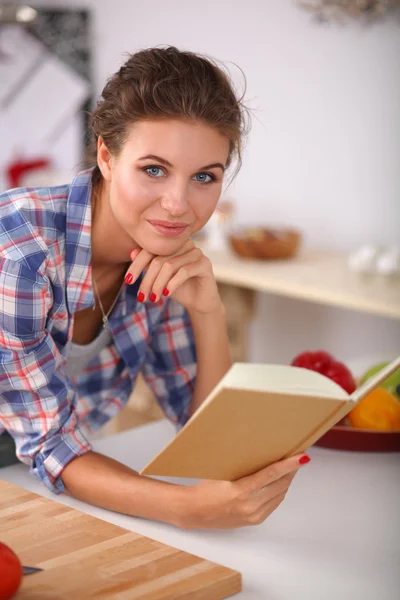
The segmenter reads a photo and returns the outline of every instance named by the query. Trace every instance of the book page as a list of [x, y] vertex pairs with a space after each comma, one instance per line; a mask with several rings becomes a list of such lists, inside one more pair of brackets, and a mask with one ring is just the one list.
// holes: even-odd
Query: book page
[[335, 382], [317, 372], [288, 365], [272, 365], [249, 363], [235, 363], [197, 410], [196, 414], [204, 409], [222, 389], [237, 389], [269, 392], [274, 393], [292, 394], [296, 396], [313, 396], [349, 400], [349, 394]]
[[317, 372], [302, 368], [287, 365], [235, 363], [227, 375], [226, 382], [226, 387], [230, 387], [273, 392], [293, 392], [297, 394], [312, 395], [348, 399], [348, 394], [338, 384]]

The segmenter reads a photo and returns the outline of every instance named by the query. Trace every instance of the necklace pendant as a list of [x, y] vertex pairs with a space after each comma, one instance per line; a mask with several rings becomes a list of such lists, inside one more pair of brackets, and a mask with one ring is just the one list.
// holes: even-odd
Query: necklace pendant
[[103, 320], [103, 326], [104, 328], [108, 328], [109, 327], [108, 323], [108, 319], [106, 315], [103, 315], [102, 322]]

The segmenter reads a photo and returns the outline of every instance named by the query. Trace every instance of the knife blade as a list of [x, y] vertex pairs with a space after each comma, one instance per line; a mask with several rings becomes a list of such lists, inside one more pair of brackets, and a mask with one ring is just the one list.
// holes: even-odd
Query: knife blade
[[43, 571], [43, 569], [35, 567], [27, 566], [22, 566], [23, 574], [23, 575], [27, 575], [36, 573], [42, 571]]

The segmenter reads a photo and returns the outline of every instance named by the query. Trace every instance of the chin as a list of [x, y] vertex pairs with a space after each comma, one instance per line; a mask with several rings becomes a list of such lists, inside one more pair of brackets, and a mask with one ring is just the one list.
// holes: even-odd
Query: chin
[[167, 256], [172, 255], [179, 251], [189, 239], [187, 236], [180, 238], [170, 239], [149, 239], [149, 237], [141, 243], [141, 241], [137, 240], [138, 245], [147, 251], [154, 255], [159, 256]]

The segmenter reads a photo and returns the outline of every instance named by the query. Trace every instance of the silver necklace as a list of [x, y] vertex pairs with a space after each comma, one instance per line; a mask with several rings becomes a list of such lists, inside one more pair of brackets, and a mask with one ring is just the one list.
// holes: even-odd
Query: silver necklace
[[[99, 302], [100, 307], [102, 315], [103, 327], [109, 329], [108, 319], [108, 315], [109, 315], [113, 307], [110, 310], [107, 314], [105, 314], [101, 299], [95, 279], [94, 280], [94, 276], [92, 279], [93, 283], [93, 286], [95, 290], [95, 293]], [[97, 309], [96, 308], [96, 302], [93, 307], [93, 310]]]
[[[121, 291], [124, 285], [124, 281], [121, 286], [118, 292], [110, 309], [106, 314], [103, 307], [100, 295], [95, 279], [92, 276], [93, 285], [100, 307], [102, 315], [103, 328], [110, 330], [108, 317], [112, 311], [119, 297]], [[96, 308], [96, 304], [94, 304], [93, 309], [94, 311]]]

